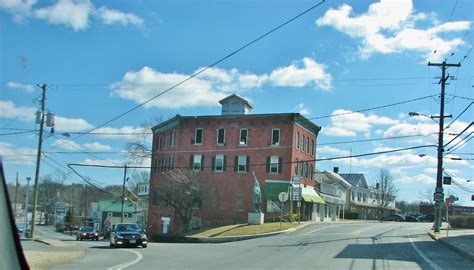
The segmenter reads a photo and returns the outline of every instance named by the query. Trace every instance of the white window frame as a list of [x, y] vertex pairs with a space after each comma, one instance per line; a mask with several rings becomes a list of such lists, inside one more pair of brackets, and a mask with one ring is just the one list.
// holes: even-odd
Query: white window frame
[[172, 171], [174, 168], [174, 156], [171, 156], [170, 158], [169, 171]]
[[[218, 128], [216, 131], [216, 144], [219, 145], [224, 145], [225, 143], [225, 128]], [[223, 142], [219, 142], [219, 131], [222, 130], [223, 130]]]
[[175, 130], [172, 130], [171, 135], [170, 142], [170, 146], [175, 146], [175, 134], [176, 134]]
[[307, 137], [306, 138], [306, 143], [305, 150], [306, 154], [309, 154], [309, 149], [310, 149], [309, 145], [310, 147], [309, 143], [310, 145], [310, 140], [309, 136]]
[[[196, 171], [201, 171], [202, 165], [202, 155], [194, 155], [193, 158], [193, 170]], [[199, 164], [199, 166], [196, 166], [196, 164]]]
[[[216, 155], [215, 158], [214, 171], [219, 172], [223, 172], [224, 170], [224, 155], [220, 154], [218, 155]], [[221, 164], [221, 169], [219, 169], [217, 168], [218, 160], [220, 160]]]
[[[240, 128], [239, 135], [239, 145], [248, 145], [249, 132], [247, 128], [242, 128], [241, 130]], [[242, 131], [246, 130], [244, 131], [246, 131], [245, 142], [246, 143], [243, 143], [242, 138]]]
[[[195, 129], [194, 144], [198, 145], [202, 145], [203, 141], [203, 129], [201, 128], [197, 128]], [[201, 142], [198, 143], [197, 140], [198, 130], [202, 131], [201, 132]]]
[[[237, 166], [237, 172], [245, 172], [248, 170], [246, 169], [248, 164], [247, 163], [247, 156], [243, 155], [239, 155], [237, 161], [238, 161]], [[241, 170], [241, 168], [242, 166], [243, 170]], [[242, 161], [243, 159], [243, 163]]]
[[304, 137], [305, 137], [301, 132], [300, 137], [300, 149], [303, 153], [304, 151], [304, 140], [305, 142]]
[[296, 149], [299, 150], [300, 146], [300, 133], [298, 130], [296, 133]]
[[[281, 133], [279, 128], [274, 128], [273, 130], [272, 128], [271, 139], [271, 145], [280, 145]], [[278, 131], [278, 141], [276, 142], [274, 142], [274, 131]]]
[[278, 174], [279, 170], [279, 156], [271, 156], [270, 159], [270, 164], [269, 173], [274, 174]]

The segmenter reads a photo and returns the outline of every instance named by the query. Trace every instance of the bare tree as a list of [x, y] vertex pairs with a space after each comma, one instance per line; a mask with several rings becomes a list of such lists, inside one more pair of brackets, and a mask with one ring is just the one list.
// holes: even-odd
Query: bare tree
[[424, 190], [419, 193], [419, 197], [421, 200], [429, 202], [429, 204], [433, 204], [434, 202], [434, 197], [435, 187], [431, 187]]
[[190, 225], [193, 215], [193, 208], [200, 208], [202, 203], [208, 195], [208, 189], [206, 184], [198, 178], [198, 173], [192, 170], [186, 169], [177, 169], [169, 174], [167, 178], [152, 192], [153, 201], [157, 201], [167, 206], [172, 208], [183, 225], [183, 230], [185, 231], [189, 230]]
[[65, 187], [65, 183], [69, 177], [70, 174], [62, 170], [58, 169], [50, 174], [43, 176], [39, 184], [39, 194], [38, 203], [41, 208], [45, 212], [46, 216], [45, 224], [51, 224], [54, 219], [54, 215], [55, 205], [58, 201], [60, 197], [61, 193]]
[[389, 204], [394, 201], [398, 193], [398, 190], [395, 185], [393, 177], [388, 169], [381, 169], [379, 173], [378, 178], [376, 182], [377, 193], [378, 209], [378, 213], [379, 219], [388, 213], [387, 209]]
[[135, 172], [134, 172], [127, 183], [129, 188], [135, 193], [139, 192], [138, 191], [138, 186], [143, 185], [149, 185], [150, 181], [150, 172], [148, 171], [137, 171]]
[[151, 158], [152, 149], [152, 139], [150, 139], [151, 135], [151, 128], [155, 125], [163, 121], [160, 117], [155, 117], [151, 120], [143, 123], [141, 125], [140, 133], [134, 135], [130, 141], [125, 145], [125, 149], [128, 155], [128, 162], [134, 164], [142, 164], [146, 161]]

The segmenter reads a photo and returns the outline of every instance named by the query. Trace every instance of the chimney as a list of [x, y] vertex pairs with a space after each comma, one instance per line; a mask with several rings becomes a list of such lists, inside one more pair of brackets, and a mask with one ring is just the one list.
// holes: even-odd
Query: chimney
[[339, 173], [339, 167], [333, 167], [333, 172], [337, 174]]

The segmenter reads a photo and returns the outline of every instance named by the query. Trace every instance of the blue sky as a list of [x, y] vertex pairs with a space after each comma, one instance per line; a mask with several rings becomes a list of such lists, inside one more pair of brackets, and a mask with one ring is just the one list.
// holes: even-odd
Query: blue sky
[[[141, 125], [156, 118], [167, 119], [175, 115], [207, 115], [220, 113], [218, 100], [232, 93], [246, 97], [256, 106], [252, 113], [300, 112], [323, 128], [318, 139], [317, 156], [323, 158], [353, 155], [436, 143], [437, 124], [425, 117], [408, 118], [408, 112], [415, 111], [428, 115], [439, 115], [439, 68], [427, 66], [428, 61], [439, 62], [446, 58], [449, 63], [461, 63], [461, 68], [449, 68], [448, 73], [456, 78], [447, 87], [446, 113], [457, 117], [473, 100], [473, 25], [474, 4], [471, 0], [433, 1], [327, 1], [284, 27], [144, 106], [102, 127], [105, 123], [223, 57], [312, 6], [319, 1], [220, 1], [75, 1], [0, 0], [0, 129], [0, 151], [4, 156], [7, 178], [12, 181], [18, 171], [22, 182], [26, 176], [33, 176], [37, 136], [28, 130], [38, 129], [34, 122], [34, 113], [40, 105], [34, 101], [41, 93], [36, 84], [48, 84], [46, 110], [56, 113], [56, 134], [46, 134], [41, 175], [47, 174], [70, 163], [105, 164], [112, 165], [123, 164], [127, 158], [122, 152], [130, 137], [122, 135], [86, 135], [79, 137], [73, 132], [86, 132], [100, 126], [95, 132], [116, 133], [142, 132]], [[365, 173], [369, 183], [373, 183], [381, 167], [390, 169], [400, 190], [399, 199], [411, 201], [420, 200], [419, 194], [435, 186], [436, 166], [436, 148], [424, 148], [414, 150], [374, 156], [317, 162], [317, 170], [328, 170], [338, 165], [341, 172]], [[445, 159], [445, 170], [468, 189], [474, 190], [474, 174], [472, 158], [473, 144], [472, 139], [448, 156], [465, 160]], [[97, 184], [120, 184], [122, 170], [87, 169], [80, 168], [79, 172], [90, 177]], [[460, 133], [474, 118], [474, 105], [449, 127], [449, 133]], [[464, 205], [472, 205], [470, 193], [449, 186], [447, 192], [456, 194]], [[369, 109], [415, 99], [416, 101], [375, 109]], [[65, 131], [74, 135], [69, 138], [59, 135]], [[386, 139], [406, 135], [416, 136], [400, 139]], [[69, 182], [80, 182], [76, 176], [70, 176]], [[78, 151], [95, 152], [92, 156]], [[381, 138], [385, 140], [354, 142]], [[452, 139], [453, 135], [446, 135], [445, 141]], [[470, 128], [461, 139], [474, 130]], [[57, 151], [77, 152], [64, 154]]]

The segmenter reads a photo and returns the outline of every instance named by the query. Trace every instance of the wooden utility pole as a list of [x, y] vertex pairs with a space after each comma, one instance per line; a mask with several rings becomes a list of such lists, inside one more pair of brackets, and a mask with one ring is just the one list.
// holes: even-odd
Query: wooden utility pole
[[125, 165], [124, 168], [124, 174], [122, 190], [121, 203], [121, 223], [123, 223], [124, 217], [124, 210], [125, 192], [125, 186], [127, 179], [127, 165]]
[[36, 166], [34, 186], [34, 194], [31, 224], [31, 238], [34, 238], [35, 228], [35, 219], [38, 197], [38, 189], [40, 169], [41, 159], [42, 146], [45, 115], [46, 90], [47, 86], [46, 83], [42, 85], [38, 85], [42, 90], [41, 106], [40, 117], [40, 125], [38, 145], [37, 154]]
[[16, 221], [17, 213], [17, 201], [18, 193], [19, 181], [18, 177], [19, 179], [19, 174], [17, 171], [16, 176], [16, 180], [15, 193], [14, 210], [14, 217]]
[[437, 233], [440, 231], [441, 223], [441, 217], [442, 203], [444, 200], [443, 185], [442, 181], [443, 171], [443, 155], [444, 149], [443, 142], [444, 122], [445, 88], [446, 82], [449, 78], [450, 75], [446, 76], [446, 69], [449, 67], [460, 67], [460, 64], [447, 64], [445, 60], [441, 63], [433, 63], [429, 62], [427, 66], [436, 66], [441, 67], [442, 71], [442, 75], [440, 79], [441, 88], [440, 103], [439, 128], [438, 137], [437, 160], [437, 170], [436, 187], [434, 195], [435, 205], [435, 217], [434, 232]]

